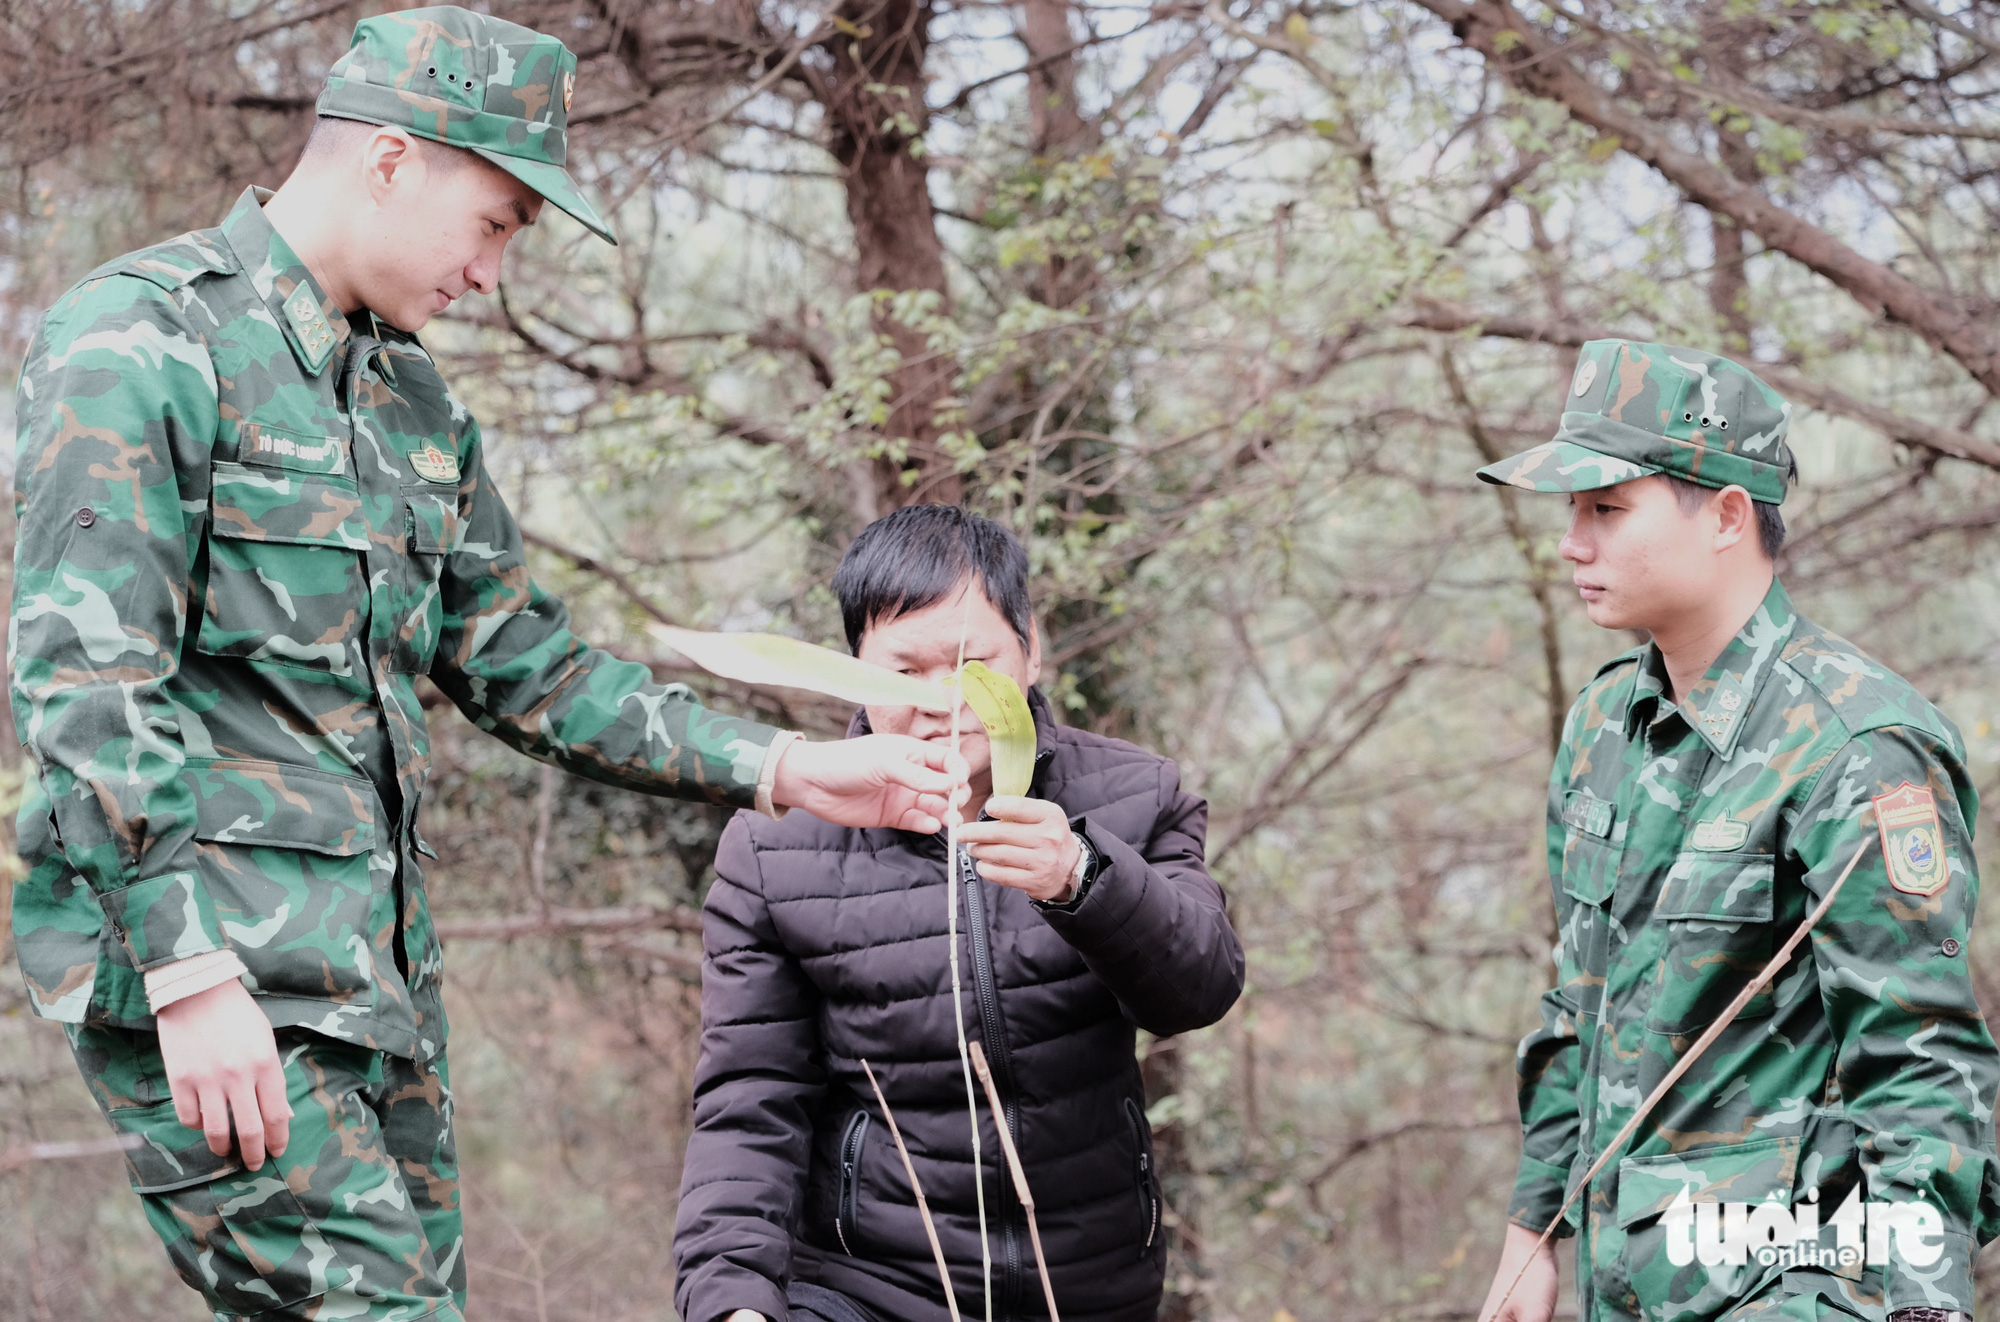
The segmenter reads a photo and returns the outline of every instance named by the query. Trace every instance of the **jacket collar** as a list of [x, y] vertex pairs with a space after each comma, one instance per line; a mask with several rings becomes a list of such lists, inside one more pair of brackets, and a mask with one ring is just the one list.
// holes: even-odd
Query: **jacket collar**
[[351, 334], [348, 318], [328, 296], [299, 257], [263, 214], [263, 205], [272, 195], [270, 190], [252, 187], [242, 194], [220, 227], [226, 240], [285, 336], [306, 374], [317, 377], [345, 346]]
[[1664, 659], [1657, 646], [1649, 642], [1642, 651], [1633, 698], [1626, 712], [1626, 734], [1635, 738], [1641, 726], [1664, 718], [1670, 712], [1678, 710], [1697, 734], [1720, 756], [1729, 756], [1758, 693], [1794, 631], [1798, 617], [1785, 588], [1775, 578], [1766, 597], [1704, 675], [1675, 706], [1663, 703], [1668, 687]]

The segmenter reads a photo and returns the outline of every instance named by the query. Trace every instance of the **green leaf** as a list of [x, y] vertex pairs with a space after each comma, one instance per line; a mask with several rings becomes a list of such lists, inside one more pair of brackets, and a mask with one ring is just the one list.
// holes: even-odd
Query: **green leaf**
[[1036, 737], [1032, 716], [1021, 688], [1011, 678], [994, 672], [978, 660], [965, 663], [962, 672], [962, 690], [966, 701], [985, 726], [991, 748], [993, 793], [1008, 796], [1027, 795], [1033, 775]]
[[865, 705], [912, 706], [944, 713], [958, 705], [945, 685], [919, 679], [862, 661], [852, 656], [781, 635], [765, 633], [713, 633], [655, 624], [648, 627], [655, 637], [712, 674], [756, 686], [802, 689]]

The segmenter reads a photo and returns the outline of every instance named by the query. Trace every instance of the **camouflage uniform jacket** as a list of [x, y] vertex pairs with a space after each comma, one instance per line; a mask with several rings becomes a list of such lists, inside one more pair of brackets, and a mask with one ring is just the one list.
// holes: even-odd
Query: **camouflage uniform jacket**
[[[1776, 582], [1762, 605], [1682, 703], [1670, 701], [1661, 654], [1650, 645], [1607, 664], [1570, 710], [1550, 787], [1547, 851], [1560, 932], [1557, 986], [1542, 998], [1542, 1025], [1521, 1043], [1519, 1061], [1524, 1148], [1510, 1219], [1539, 1232], [1637, 1106], [1801, 922], [1876, 825], [1871, 800], [1910, 784], [1934, 798], [1944, 856], [1926, 895], [1897, 883], [1874, 842], [1809, 940], [1660, 1103], [1569, 1215], [1579, 1234], [1580, 1317], [1676, 1322], [1721, 1316], [1746, 1301], [1796, 1299], [1811, 1319], [1814, 1295], [1865, 1318], [1919, 1304], [1971, 1312], [1975, 1243], [1990, 1237], [1995, 1095], [2000, 1059], [1976, 1003], [1964, 953], [1978, 891], [1971, 837], [1977, 804], [1957, 729], [1900, 678], [1798, 615]], [[1700, 1202], [1817, 1202], [1827, 1245], [1834, 1212], [1859, 1183], [1864, 1200], [1926, 1200], [1943, 1215], [1944, 1253], [1935, 1265], [1789, 1270], [1780, 1265], [1671, 1265], [1661, 1215], [1685, 1189]]]
[[566, 610], [530, 580], [518, 529], [485, 466], [480, 431], [415, 338], [332, 304], [247, 192], [222, 224], [119, 259], [89, 275], [50, 310], [19, 382], [18, 543], [10, 641], [13, 719], [39, 774], [19, 814], [20, 849], [31, 873], [14, 890], [13, 930], [36, 1012], [59, 1021], [150, 1026], [142, 971], [213, 950], [235, 949], [270, 1019], [423, 1060], [443, 1047], [438, 947], [425, 894], [417, 818], [428, 770], [428, 733], [413, 681], [426, 673], [473, 722], [519, 750], [613, 785], [748, 806], [772, 729], [704, 711], [684, 688], [656, 686], [645, 668], [585, 647], [569, 630]]

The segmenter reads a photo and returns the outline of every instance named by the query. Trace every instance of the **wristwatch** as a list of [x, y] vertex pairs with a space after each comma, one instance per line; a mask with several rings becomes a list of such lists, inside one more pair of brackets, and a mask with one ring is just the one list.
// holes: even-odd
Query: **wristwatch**
[[1890, 1322], [1971, 1322], [1970, 1315], [1963, 1312], [1928, 1306], [1913, 1306], [1892, 1311], [1888, 1316]]
[[1042, 908], [1066, 911], [1073, 910], [1081, 904], [1100, 868], [1100, 859], [1083, 832], [1073, 830], [1073, 836], [1079, 847], [1078, 859], [1071, 876], [1067, 893], [1062, 899], [1049, 901], [1033, 901]]

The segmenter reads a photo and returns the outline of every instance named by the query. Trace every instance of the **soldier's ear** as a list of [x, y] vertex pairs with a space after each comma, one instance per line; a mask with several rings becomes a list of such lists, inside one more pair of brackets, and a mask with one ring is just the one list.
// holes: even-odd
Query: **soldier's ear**
[[412, 136], [398, 128], [383, 125], [363, 143], [361, 165], [364, 186], [370, 199], [378, 205], [384, 205], [400, 184], [409, 184], [411, 172], [422, 170], [422, 156]]
[[1720, 489], [1710, 501], [1711, 517], [1715, 519], [1714, 547], [1719, 552], [1731, 549], [1747, 540], [1754, 543], [1757, 536], [1756, 519], [1753, 500], [1745, 488], [1733, 484]]

